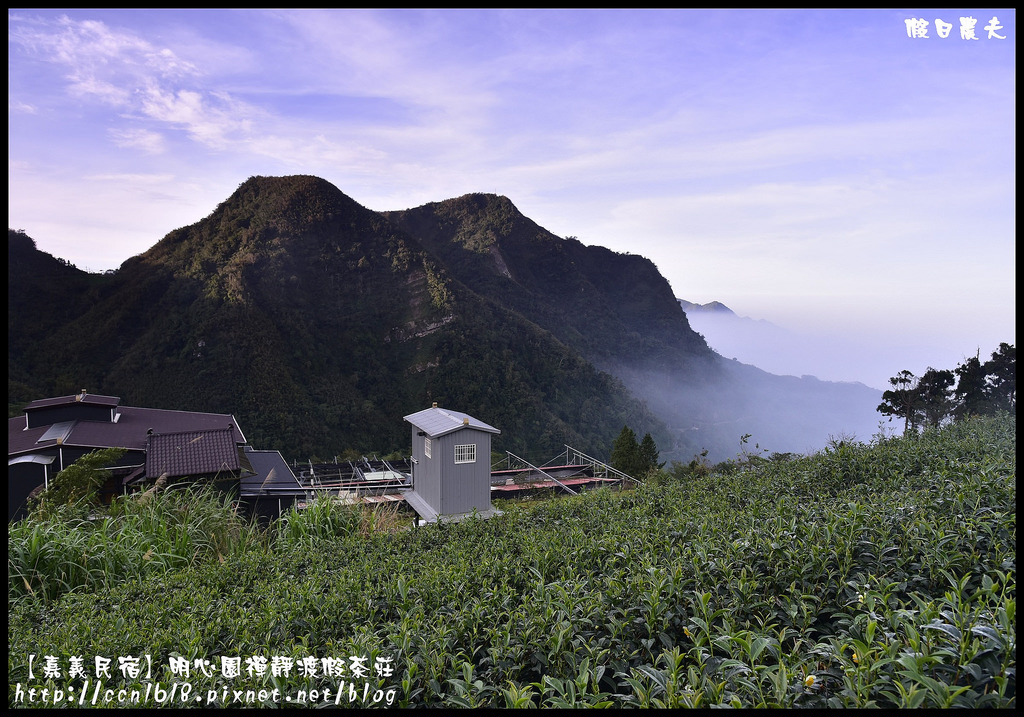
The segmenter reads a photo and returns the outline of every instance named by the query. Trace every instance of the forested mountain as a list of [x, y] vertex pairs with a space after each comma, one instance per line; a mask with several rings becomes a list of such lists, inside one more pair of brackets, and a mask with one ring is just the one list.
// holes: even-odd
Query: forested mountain
[[321, 178], [252, 177], [205, 219], [174, 231], [110, 275], [89, 275], [38, 251], [28, 236], [12, 231], [9, 241], [9, 401], [14, 406], [42, 397], [88, 391], [120, 396], [126, 405], [234, 413], [252, 443], [297, 458], [335, 455], [347, 449], [384, 452], [408, 448], [408, 427], [400, 417], [436, 402], [477, 416], [503, 430], [494, 446], [534, 457], [549, 457], [566, 443], [605, 457], [623, 425], [653, 434], [666, 456], [688, 460], [704, 447], [717, 459], [736, 454], [740, 434], [751, 433], [773, 450], [803, 450], [820, 446], [831, 432], [863, 432], [866, 416], [876, 425], [879, 394], [853, 395], [849, 386], [784, 379], [720, 358], [692, 331], [667, 282], [649, 260], [553, 236], [517, 211], [505, 197], [475, 194], [400, 212], [377, 213], [366, 209]]
[[582, 244], [573, 238], [559, 238], [523, 216], [505, 196], [472, 194], [403, 211], [383, 213], [443, 261], [452, 274], [469, 287], [549, 330], [601, 369], [617, 376], [670, 426], [671, 444], [660, 444], [674, 458], [688, 459], [705, 447], [713, 459], [732, 457], [740, 450], [739, 436], [750, 433], [754, 442], [778, 452], [800, 452], [822, 447], [831, 436], [843, 434], [867, 440], [877, 430], [879, 417], [875, 410], [881, 392], [863, 386], [772, 375], [749, 365], [723, 359], [691, 327], [679, 301], [654, 264], [646, 258]]
[[9, 328], [8, 346], [9, 402], [11, 411], [19, 411], [24, 402], [36, 397], [38, 372], [33, 364], [35, 349], [41, 341], [59, 331], [64, 324], [86, 310], [93, 292], [103, 281], [104, 277], [83, 272], [65, 261], [37, 249], [34, 240], [22, 231], [9, 229], [8, 296]]
[[67, 305], [59, 315], [73, 319], [28, 342], [17, 338], [34, 328], [10, 311], [9, 379], [11, 402], [87, 390], [121, 397], [126, 405], [234, 413], [254, 445], [281, 450], [287, 457], [330, 456], [348, 449], [388, 451], [407, 447], [409, 427], [401, 417], [436, 402], [479, 416], [502, 430], [500, 447], [522, 452], [558, 450], [564, 442], [591, 451], [609, 444], [626, 421], [658, 432], [658, 421], [617, 383], [534, 324], [482, 299], [450, 276], [444, 267], [379, 215], [357, 204], [329, 183], [313, 177], [251, 178], [204, 220], [172, 232], [145, 253], [127, 261], [96, 290], [74, 297], [46, 295], [46, 287], [59, 288], [58, 273], [15, 272], [14, 253], [32, 255], [23, 244], [11, 245], [10, 295], [34, 294], [33, 302]]
[[506, 196], [473, 194], [404, 211], [383, 213], [399, 227], [416, 238], [458, 278], [476, 292], [519, 313], [548, 330], [598, 364], [612, 364], [626, 357], [632, 362], [664, 368], [714, 356], [701, 337], [692, 331], [668, 284], [653, 263], [642, 256], [616, 253], [601, 246], [586, 246], [573, 238], [559, 238], [521, 214]]

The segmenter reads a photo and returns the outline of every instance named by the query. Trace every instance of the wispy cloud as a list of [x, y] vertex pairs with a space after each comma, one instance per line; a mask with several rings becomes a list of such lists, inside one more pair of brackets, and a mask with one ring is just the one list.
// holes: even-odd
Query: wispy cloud
[[70, 92], [80, 96], [91, 96], [108, 103], [122, 105], [129, 104], [133, 90], [148, 83], [153, 78], [172, 79], [199, 74], [196, 67], [176, 56], [172, 50], [155, 46], [134, 34], [111, 29], [104, 22], [88, 20], [76, 21], [65, 15], [52, 20], [46, 20], [17, 15], [12, 18], [10, 39], [19, 44], [39, 58], [64, 66]]
[[9, 102], [9, 112], [15, 113], [34, 115], [32, 114], [37, 114], [38, 110], [34, 105], [19, 101]]
[[[92, 101], [116, 107], [120, 113], [109, 118], [112, 124], [135, 120], [154, 122], [172, 129], [182, 129], [194, 140], [218, 149], [245, 139], [252, 127], [256, 109], [231, 97], [229, 93], [208, 89], [203, 84], [203, 74], [194, 63], [181, 57], [171, 49], [153, 44], [129, 31], [112, 28], [100, 21], [78, 21], [62, 16], [54, 20], [23, 19], [13, 24], [11, 38], [37, 58], [65, 68], [66, 91], [78, 101]], [[165, 151], [165, 141], [159, 133], [144, 128], [119, 126], [110, 128], [109, 135], [117, 146], [138, 149], [150, 154]]]
[[110, 129], [109, 133], [114, 143], [120, 147], [138, 149], [148, 154], [161, 154], [167, 150], [165, 137], [157, 132], [141, 129]]

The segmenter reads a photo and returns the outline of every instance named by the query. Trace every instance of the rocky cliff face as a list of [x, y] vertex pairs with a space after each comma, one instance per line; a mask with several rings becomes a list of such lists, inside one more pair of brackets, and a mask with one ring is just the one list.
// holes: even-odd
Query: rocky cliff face
[[417, 239], [429, 251], [440, 259], [455, 277], [479, 294], [527, 317], [597, 363], [612, 363], [625, 359], [670, 367], [690, 360], [710, 357], [711, 352], [698, 334], [692, 331], [668, 284], [651, 261], [638, 255], [616, 253], [602, 247], [586, 246], [574, 239], [557, 237], [521, 214], [508, 199], [497, 195], [474, 194], [399, 212], [384, 213], [395, 225]]

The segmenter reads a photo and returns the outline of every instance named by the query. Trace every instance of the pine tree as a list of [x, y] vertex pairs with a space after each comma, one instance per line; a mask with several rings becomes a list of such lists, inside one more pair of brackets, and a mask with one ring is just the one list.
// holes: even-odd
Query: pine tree
[[658, 463], [659, 451], [650, 433], [646, 433], [639, 446], [639, 453], [640, 461], [643, 467], [643, 474], [646, 474], [653, 470], [660, 470], [664, 465], [664, 463]]
[[641, 476], [643, 467], [640, 454], [640, 448], [634, 431], [625, 425], [619, 435], [614, 442], [610, 460], [613, 467], [635, 478]]

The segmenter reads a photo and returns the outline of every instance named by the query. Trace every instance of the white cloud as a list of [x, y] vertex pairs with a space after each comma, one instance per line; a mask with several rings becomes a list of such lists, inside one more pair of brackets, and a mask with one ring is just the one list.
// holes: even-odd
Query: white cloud
[[108, 132], [117, 146], [134, 149], [138, 149], [148, 154], [161, 154], [167, 150], [165, 137], [160, 133], [142, 129], [112, 129]]
[[89, 175], [86, 179], [93, 181], [99, 181], [132, 184], [144, 184], [148, 185], [161, 184], [166, 184], [174, 181], [174, 175], [166, 174], [143, 174], [133, 173], [131, 174], [97, 174]]
[[9, 101], [9, 112], [14, 113], [28, 114], [31, 115], [37, 114], [38, 110], [34, 105], [15, 100], [16, 101]]

